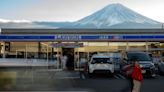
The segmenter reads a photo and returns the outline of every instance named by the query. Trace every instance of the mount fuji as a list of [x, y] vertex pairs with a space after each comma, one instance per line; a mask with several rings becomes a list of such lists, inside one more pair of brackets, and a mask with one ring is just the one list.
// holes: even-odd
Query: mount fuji
[[73, 25], [73, 27], [80, 28], [160, 28], [161, 24], [161, 23], [146, 17], [120, 4], [111, 4], [98, 11], [93, 14], [86, 17], [80, 20], [75, 22]]
[[81, 29], [79, 28], [90, 29], [138, 29], [136, 28], [142, 29], [159, 28], [161, 28], [161, 24], [163, 24], [159, 22], [146, 17], [124, 6], [120, 4], [111, 4], [92, 14], [77, 21], [73, 22], [56, 22], [36, 21], [18, 20], [12, 21], [8, 20], [0, 19], [0, 27], [3, 28], [72, 28], [70, 29], [74, 28]]

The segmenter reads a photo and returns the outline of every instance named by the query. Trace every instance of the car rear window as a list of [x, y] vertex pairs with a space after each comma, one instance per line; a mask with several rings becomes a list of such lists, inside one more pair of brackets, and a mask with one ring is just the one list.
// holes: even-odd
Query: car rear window
[[151, 59], [148, 54], [142, 53], [128, 53], [127, 56], [129, 61], [133, 59], [134, 58], [135, 58], [140, 61], [151, 61]]
[[110, 62], [110, 58], [93, 58], [92, 63], [109, 63]]

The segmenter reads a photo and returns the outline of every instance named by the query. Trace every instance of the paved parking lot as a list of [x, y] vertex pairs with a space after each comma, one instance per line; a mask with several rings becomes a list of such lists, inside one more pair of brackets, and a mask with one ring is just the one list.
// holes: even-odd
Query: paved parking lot
[[[5, 71], [4, 69], [3, 72], [6, 72], [6, 76], [8, 74], [12, 74], [11, 78], [14, 80], [13, 85], [10, 87], [7, 86], [8, 89], [1, 89], [1, 91], [7, 90], [14, 91], [55, 91], [53, 92], [60, 91], [65, 91], [70, 92], [74, 91], [78, 92], [121, 92], [121, 88], [122, 90], [126, 85], [127, 81], [126, 81], [125, 77], [118, 73], [112, 76], [101, 75], [92, 76], [94, 77], [90, 78], [81, 79], [80, 74], [78, 71], [66, 71], [50, 70], [44, 69], [46, 70], [40, 70], [22, 69], [8, 69]], [[141, 88], [141, 92], [163, 92], [164, 90], [163, 86], [164, 84], [164, 76], [160, 75], [159, 75], [155, 78], [148, 78], [144, 79], [143, 84]], [[8, 82], [11, 83], [13, 82]]]
[[[120, 75], [121, 74], [118, 74], [114, 75], [115, 76], [108, 78], [110, 77], [100, 76], [96, 76], [92, 78], [87, 79], [86, 81], [76, 80], [78, 84], [77, 83], [76, 87], [80, 86], [78, 87], [85, 88], [89, 88], [93, 90], [95, 92], [121, 92], [122, 89], [127, 85], [127, 81], [124, 76]], [[163, 86], [161, 85], [164, 85], [163, 80], [164, 82], [164, 76], [159, 75], [155, 78], [145, 78], [142, 85], [141, 90], [141, 92], [163, 92], [164, 90]]]

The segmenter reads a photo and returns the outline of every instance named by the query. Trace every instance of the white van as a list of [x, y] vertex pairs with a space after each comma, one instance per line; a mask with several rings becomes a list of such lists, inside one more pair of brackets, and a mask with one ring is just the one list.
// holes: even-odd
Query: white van
[[114, 63], [110, 57], [111, 56], [105, 55], [100, 55], [96, 54], [98, 55], [93, 55], [91, 58], [90, 62], [88, 64], [88, 72], [89, 74], [96, 73], [108, 73], [113, 74], [114, 72]]

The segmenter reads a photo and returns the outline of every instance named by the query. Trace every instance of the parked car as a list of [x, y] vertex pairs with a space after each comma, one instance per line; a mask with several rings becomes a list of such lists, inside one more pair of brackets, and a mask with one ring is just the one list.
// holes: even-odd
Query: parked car
[[164, 74], [164, 62], [162, 61], [158, 63], [158, 68], [159, 74]]
[[148, 53], [144, 52], [127, 52], [127, 61], [128, 65], [130, 63], [132, 63], [132, 58], [135, 58], [139, 61], [141, 69], [142, 69], [142, 73], [144, 76], [148, 76], [155, 77], [156, 75], [156, 69], [154, 64], [151, 58]]
[[119, 72], [120, 70], [120, 66], [121, 58], [119, 57], [110, 57], [112, 62], [114, 63], [114, 70], [115, 72]]
[[94, 73], [106, 73], [113, 74], [114, 72], [114, 63], [111, 59], [110, 56], [104, 55], [100, 55], [96, 54], [98, 55], [93, 55], [91, 58], [90, 62], [88, 64], [88, 74], [91, 75]]
[[119, 72], [120, 70], [121, 56], [122, 54], [119, 52], [107, 52], [105, 53], [100, 53], [98, 54], [102, 54], [110, 57], [110, 62], [111, 60], [114, 64], [114, 70], [115, 72]]

